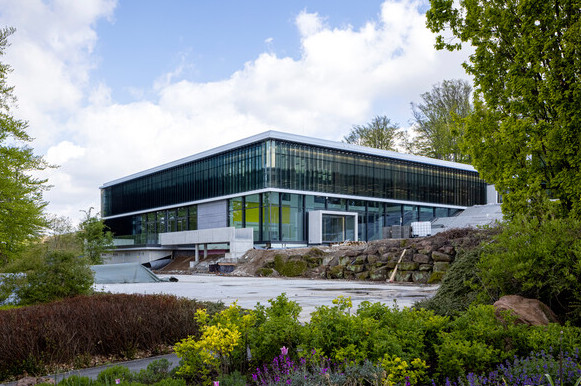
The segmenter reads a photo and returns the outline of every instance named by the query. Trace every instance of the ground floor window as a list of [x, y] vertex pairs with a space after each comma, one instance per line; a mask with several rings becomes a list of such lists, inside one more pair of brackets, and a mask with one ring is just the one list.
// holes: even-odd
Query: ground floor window
[[254, 229], [254, 241], [258, 243], [307, 243], [308, 213], [315, 210], [342, 211], [353, 213], [357, 213], [357, 227], [353, 223], [356, 219], [351, 216], [343, 216], [325, 215], [322, 221], [323, 242], [340, 242], [356, 239], [354, 233], [357, 228], [357, 239], [363, 241], [377, 240], [383, 238], [383, 227], [395, 225], [408, 225], [415, 221], [429, 221], [437, 217], [446, 217], [455, 213], [458, 209], [388, 203], [355, 199], [348, 199], [309, 195], [295, 194], [280, 192], [265, 192], [265, 193], [236, 197], [229, 200], [228, 225], [238, 228], [250, 227]]
[[[438, 207], [391, 203], [357, 199], [350, 199], [283, 192], [265, 192], [248, 195], [244, 195], [228, 199], [227, 211], [223, 215], [223, 223], [236, 228], [252, 228], [254, 242], [261, 244], [306, 244], [309, 238], [309, 212], [322, 211], [353, 214], [347, 216], [327, 214], [320, 224], [324, 242], [340, 242], [357, 239], [363, 241], [377, 240], [383, 238], [383, 228], [395, 225], [409, 225], [415, 221], [429, 221], [439, 217], [447, 217], [455, 215], [460, 209], [454, 208]], [[194, 230], [198, 230], [198, 205], [191, 205], [139, 214], [106, 221], [116, 235], [134, 239], [135, 244], [157, 244], [158, 233]]]

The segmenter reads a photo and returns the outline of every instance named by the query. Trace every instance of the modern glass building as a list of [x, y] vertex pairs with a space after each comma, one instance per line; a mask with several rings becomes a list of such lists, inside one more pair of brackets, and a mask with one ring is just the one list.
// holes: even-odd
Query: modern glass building
[[104, 184], [101, 188], [101, 213], [106, 223], [117, 237], [131, 238], [134, 245], [157, 245], [160, 233], [228, 227], [253, 229], [254, 243], [260, 245], [302, 244], [340, 242], [347, 240], [372, 240], [381, 238], [383, 227], [450, 216], [469, 206], [487, 203], [487, 186], [472, 166], [273, 131], [270, 131]]

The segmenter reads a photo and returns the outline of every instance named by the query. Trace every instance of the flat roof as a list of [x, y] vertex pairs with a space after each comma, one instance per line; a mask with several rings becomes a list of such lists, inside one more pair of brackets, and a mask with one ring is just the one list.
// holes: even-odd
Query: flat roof
[[101, 189], [141, 177], [187, 163], [205, 158], [244, 146], [269, 139], [274, 139], [297, 143], [317, 146], [331, 149], [376, 156], [425, 164], [468, 171], [477, 172], [472, 165], [459, 163], [403, 153], [396, 152], [322, 139], [271, 130], [227, 144], [180, 159], [148, 169], [105, 183], [99, 188]]

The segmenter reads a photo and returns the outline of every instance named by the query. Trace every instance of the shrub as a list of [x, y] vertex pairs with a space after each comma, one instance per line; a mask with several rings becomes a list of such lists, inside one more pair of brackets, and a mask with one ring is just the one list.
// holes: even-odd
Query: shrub
[[155, 360], [148, 364], [147, 368], [141, 370], [137, 373], [132, 375], [131, 380], [135, 382], [146, 384], [153, 384], [161, 381], [166, 378], [170, 376], [170, 367], [171, 363], [167, 359], [163, 358], [158, 360]]
[[540, 300], [546, 304], [563, 320], [568, 320], [577, 325], [581, 325], [581, 244], [581, 220], [571, 219], [551, 219], [541, 220], [534, 218], [515, 218], [512, 222], [505, 224], [501, 233], [494, 237], [494, 242], [485, 247], [481, 256], [479, 267], [487, 293], [492, 295], [495, 299], [503, 295], [515, 294]]
[[337, 360], [347, 359], [356, 361], [366, 359], [375, 362], [381, 360], [385, 354], [395, 355], [409, 362], [416, 358], [427, 360], [432, 352], [431, 346], [437, 338], [437, 332], [448, 323], [448, 318], [435, 315], [433, 312], [423, 310], [401, 309], [378, 303], [362, 302], [354, 315], [350, 313], [351, 304], [349, 298], [341, 298], [334, 301], [335, 307], [320, 306], [311, 316], [311, 322], [305, 326], [302, 346], [304, 351], [314, 347], [323, 354]]
[[479, 261], [480, 250], [475, 249], [473, 250], [459, 252], [456, 256], [454, 263], [443, 277], [439, 288], [434, 296], [428, 299], [417, 302], [414, 306], [431, 310], [440, 315], [456, 316], [468, 309], [469, 305], [475, 302], [478, 298], [480, 284], [479, 274], [476, 268]]
[[58, 383], [59, 385], [68, 386], [90, 386], [94, 384], [95, 383], [91, 378], [84, 376], [75, 375], [71, 375]]
[[398, 357], [386, 354], [381, 362], [381, 366], [385, 371], [386, 375], [385, 380], [385, 384], [389, 386], [397, 384], [404, 384], [412, 386], [414, 385], [423, 384], [427, 379], [427, 371], [428, 367], [425, 361], [418, 358], [416, 358], [409, 363]]
[[275, 255], [274, 260], [274, 268], [278, 271], [280, 275], [288, 277], [294, 277], [301, 276], [306, 271], [307, 267], [307, 263], [300, 258], [296, 258], [286, 259], [281, 255]]
[[199, 338], [195, 336], [189, 336], [174, 345], [174, 350], [178, 357], [182, 358], [177, 374], [187, 377], [193, 381], [206, 383], [220, 374], [227, 373], [245, 359], [246, 346], [244, 338], [248, 333], [249, 328], [255, 323], [255, 315], [245, 312], [235, 303], [225, 310], [217, 314], [211, 319], [204, 309], [197, 310], [195, 318], [199, 325], [202, 334]]
[[272, 268], [262, 267], [256, 271], [256, 275], [264, 277], [268, 277], [272, 275], [274, 271]]
[[126, 381], [130, 381], [132, 376], [131, 371], [127, 367], [119, 365], [114, 365], [100, 372], [97, 377], [97, 382], [103, 384], [109, 385], [116, 384], [116, 380], [120, 380], [121, 382]]
[[526, 348], [526, 339], [527, 327], [523, 325], [514, 325], [512, 315], [507, 314], [503, 315], [504, 322], [499, 321], [496, 317], [494, 307], [485, 305], [471, 307], [463, 314], [449, 324], [448, 331], [442, 331], [438, 334], [440, 343], [435, 345], [435, 351], [438, 361], [437, 370], [439, 374], [453, 378], [464, 375], [470, 372], [479, 373], [490, 369]]
[[246, 378], [243, 374], [238, 371], [234, 371], [233, 373], [220, 375], [217, 379], [218, 383], [219, 381], [220, 386], [246, 386]]
[[298, 319], [302, 309], [297, 303], [288, 299], [285, 293], [283, 293], [274, 299], [268, 299], [270, 305], [266, 307], [260, 304], [255, 307], [254, 312], [256, 319], [256, 323], [250, 331], [248, 335], [252, 358], [255, 363], [263, 363], [270, 362], [277, 354], [280, 348], [284, 346], [289, 350], [290, 356], [297, 357], [297, 349], [301, 341], [302, 326]]
[[37, 375], [57, 370], [59, 365], [87, 362], [76, 359], [91, 356], [104, 356], [122, 359], [141, 350], [146, 350], [154, 354], [162, 353], [168, 346], [189, 335], [199, 334], [198, 326], [194, 318], [195, 310], [200, 307], [218, 307], [211, 303], [201, 303], [187, 299], [166, 295], [127, 295], [97, 294], [90, 296], [82, 296], [51, 303], [0, 311], [0, 379], [4, 379], [11, 375], [18, 375], [26, 371], [30, 374]]
[[86, 259], [77, 257], [72, 252], [54, 251], [47, 254], [45, 260], [45, 264], [28, 274], [24, 283], [16, 288], [15, 293], [19, 300], [20, 304], [27, 305], [40, 303], [44, 303], [69, 297], [91, 293], [93, 282], [93, 273]]

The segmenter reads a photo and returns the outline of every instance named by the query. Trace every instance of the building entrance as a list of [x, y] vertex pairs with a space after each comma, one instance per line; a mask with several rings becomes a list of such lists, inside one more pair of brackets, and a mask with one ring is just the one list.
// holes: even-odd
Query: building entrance
[[337, 215], [323, 214], [322, 219], [322, 237], [324, 243], [332, 243], [350, 241], [354, 240], [355, 229], [354, 218], [353, 216]]

